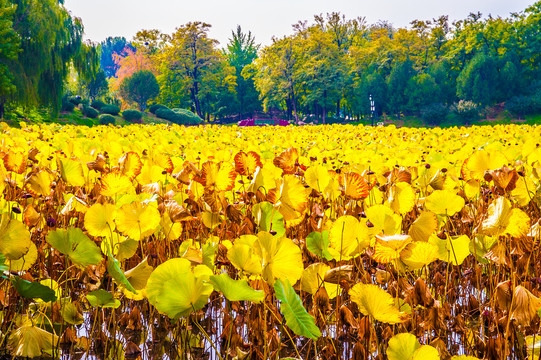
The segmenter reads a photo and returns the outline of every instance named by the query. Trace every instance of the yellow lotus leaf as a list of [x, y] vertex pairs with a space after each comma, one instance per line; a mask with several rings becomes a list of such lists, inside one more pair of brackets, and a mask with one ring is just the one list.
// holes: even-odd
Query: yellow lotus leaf
[[[258, 240], [258, 236], [254, 235], [241, 235], [239, 238], [235, 239], [234, 244], [245, 245], [250, 246], [248, 247], [253, 247], [254, 243]], [[227, 243], [225, 242], [221, 242], [225, 245]]]
[[389, 341], [387, 351], [387, 356], [389, 360], [440, 360], [440, 358], [438, 350], [432, 346], [428, 345], [421, 345], [413, 334], [407, 333], [401, 333], [392, 337]]
[[454, 265], [458, 265], [462, 264], [465, 259], [470, 253], [470, 249], [469, 247], [470, 241], [469, 237], [465, 235], [449, 237], [449, 236], [445, 239], [441, 239], [435, 234], [430, 237], [429, 242], [434, 245], [438, 248], [438, 252], [437, 256], [440, 260], [451, 263]]
[[386, 235], [393, 235], [401, 232], [401, 228], [402, 220], [401, 216], [397, 214], [391, 209], [387, 206], [383, 205], [375, 205], [365, 210], [366, 215], [369, 221], [373, 224], [373, 228], [370, 230], [375, 234], [382, 233]]
[[254, 177], [252, 181], [248, 187], [247, 191], [256, 193], [254, 192], [261, 191], [264, 195], [270, 190], [276, 186], [276, 179], [281, 178], [281, 170], [270, 163], [266, 163], [263, 168], [258, 168], [255, 170]]
[[340, 180], [345, 196], [352, 199], [357, 200], [365, 198], [369, 195], [369, 189], [368, 185], [366, 181], [360, 174], [353, 172], [348, 172], [343, 174], [340, 178]]
[[429, 187], [435, 190], [441, 190], [447, 187], [454, 187], [454, 185], [451, 185], [449, 181], [449, 177], [444, 176], [442, 172], [434, 166], [427, 168], [423, 166], [419, 172], [418, 181], [421, 188], [427, 188]]
[[7, 260], [7, 265], [11, 271], [26, 271], [30, 269], [34, 265], [37, 260], [38, 254], [36, 246], [32, 241], [29, 247], [27, 253], [20, 258], [16, 260]]
[[415, 204], [415, 199], [416, 199], [414, 191], [410, 184], [406, 182], [397, 182], [391, 186], [388, 201], [390, 206], [395, 212], [403, 215], [407, 213], [412, 210]]
[[411, 270], [418, 270], [436, 260], [438, 255], [438, 247], [428, 242], [410, 242], [400, 254], [400, 260]]
[[464, 199], [453, 192], [448, 190], [436, 190], [426, 198], [425, 205], [427, 209], [433, 212], [438, 215], [443, 215], [452, 216], [461, 211], [465, 204]]
[[139, 246], [139, 242], [121, 235], [117, 232], [113, 232], [112, 236], [105, 236], [102, 240], [100, 244], [100, 249], [104, 255], [111, 254], [118, 260], [121, 261], [130, 258], [134, 255], [137, 250]]
[[35, 196], [49, 196], [51, 192], [51, 185], [54, 177], [45, 170], [42, 170], [36, 173], [35, 173], [28, 178], [26, 182], [26, 190]]
[[211, 187], [217, 191], [228, 191], [234, 189], [235, 181], [237, 174], [234, 167], [230, 164], [225, 162], [215, 163], [211, 161], [208, 161], [202, 164], [202, 182], [205, 187]]
[[135, 152], [127, 152], [118, 160], [120, 172], [125, 175], [131, 180], [135, 179], [141, 172], [143, 164], [139, 155]]
[[101, 183], [101, 189], [100, 193], [105, 196], [109, 196], [114, 198], [116, 195], [125, 194], [131, 194], [135, 193], [135, 189], [129, 177], [119, 172], [112, 172], [106, 174], [102, 176]]
[[19, 259], [28, 252], [31, 242], [30, 233], [24, 225], [24, 224], [15, 219], [12, 219], [9, 212], [6, 212], [1, 215], [0, 228], [0, 253], [4, 255], [9, 260], [15, 260]]
[[181, 258], [175, 258], [166, 261], [158, 266], [151, 274], [146, 285], [146, 291], [148, 300], [160, 313], [164, 313], [172, 319], [176, 319], [187, 316], [194, 311], [201, 309], [207, 304], [209, 297], [213, 290], [213, 286], [201, 278], [196, 276], [189, 261]]
[[135, 290], [141, 290], [145, 288], [148, 280], [150, 276], [154, 269], [152, 266], [148, 265], [147, 259], [146, 257], [143, 261], [133, 268], [125, 272], [125, 275], [130, 284], [132, 285]]
[[327, 271], [330, 270], [330, 266], [323, 263], [314, 263], [305, 268], [302, 275], [301, 282], [301, 289], [313, 295], [315, 294], [324, 283], [324, 278]]
[[11, 150], [6, 154], [5, 154], [3, 159], [4, 165], [7, 171], [14, 172], [18, 174], [22, 174], [26, 171], [27, 167], [27, 158], [23, 149], [17, 148], [19, 149]]
[[356, 303], [360, 312], [364, 315], [369, 316], [376, 320], [384, 323], [393, 324], [399, 323], [405, 321], [407, 315], [396, 308], [394, 299], [391, 295], [377, 285], [358, 283], [349, 290], [349, 294], [352, 301]]
[[[532, 355], [532, 358], [539, 358], [541, 355], [541, 335], [530, 335], [525, 337], [525, 343], [526, 345], [527, 353]], [[460, 360], [474, 360], [472, 359], [457, 359]]]
[[289, 148], [274, 158], [273, 163], [278, 168], [282, 169], [284, 174], [294, 174], [299, 160], [298, 150], [294, 148]]
[[413, 222], [409, 230], [409, 234], [413, 239], [415, 241], [422, 241], [426, 242], [429, 238], [438, 228], [438, 221], [436, 216], [434, 213], [427, 211], [422, 211], [418, 218]]
[[489, 205], [487, 213], [488, 215], [481, 225], [481, 232], [486, 235], [497, 236], [507, 234], [516, 237], [524, 236], [529, 232], [530, 226], [530, 217], [520, 209], [513, 209], [509, 199], [502, 197], [498, 197]]
[[[62, 297], [62, 289], [58, 282], [53, 279], [46, 279], [39, 281], [40, 284], [49, 288], [54, 291], [55, 295], [57, 299], [61, 299]], [[39, 298], [34, 299], [34, 300], [41, 303], [43, 300]]]
[[534, 182], [528, 177], [519, 177], [516, 183], [516, 188], [511, 191], [512, 198], [515, 200], [518, 205], [522, 207], [527, 206], [530, 202], [536, 195], [536, 187]]
[[359, 256], [370, 244], [369, 231], [366, 225], [359, 222], [355, 217], [348, 215], [338, 218], [333, 224], [329, 233], [329, 240], [330, 246], [329, 251], [336, 260], [347, 260], [352, 257]]
[[208, 211], [204, 211], [201, 216], [201, 220], [206, 227], [212, 230], [213, 229], [222, 223], [223, 219], [223, 218], [219, 213], [215, 213]]
[[182, 223], [178, 222], [173, 222], [170, 217], [166, 212], [161, 217], [160, 225], [162, 229], [163, 235], [164, 233], [166, 240], [173, 241], [181, 237], [183, 228]]
[[464, 161], [461, 171], [462, 176], [466, 182], [471, 179], [482, 180], [486, 170], [493, 170], [501, 168], [508, 163], [507, 159], [500, 151], [490, 151], [482, 150], [474, 153], [474, 154]]
[[38, 327], [29, 319], [25, 318], [25, 320], [10, 334], [8, 342], [12, 357], [13, 356], [27, 358], [33, 358], [52, 353], [53, 348], [57, 348], [59, 339], [56, 335]]
[[81, 162], [69, 159], [59, 158], [57, 163], [58, 169], [63, 180], [73, 186], [82, 186], [85, 184], [85, 180], [82, 166]]
[[159, 226], [161, 217], [156, 207], [152, 205], [145, 205], [139, 202], [135, 202], [123, 205], [116, 213], [115, 222], [119, 231], [130, 238], [138, 241], [153, 234]]
[[315, 165], [307, 169], [304, 175], [306, 183], [313, 189], [318, 192], [323, 194], [325, 190], [329, 184], [333, 179], [328, 170], [324, 166], [320, 165]]
[[65, 206], [64, 207], [60, 212], [61, 215], [67, 215], [72, 211], [80, 212], [82, 213], [86, 213], [89, 207], [81, 198], [72, 194], [64, 194], [64, 199], [67, 201]]
[[161, 166], [155, 165], [150, 162], [146, 162], [143, 166], [141, 172], [136, 179], [140, 184], [144, 185], [157, 183], [162, 182], [166, 179], [167, 175], [163, 175], [163, 169]]
[[490, 262], [485, 258], [484, 258], [487, 253], [497, 244], [498, 237], [494, 237], [486, 235], [480, 234], [476, 234], [473, 238], [470, 244], [470, 251], [476, 258], [478, 262], [483, 264], [487, 264]]
[[376, 261], [382, 263], [389, 263], [399, 258], [401, 252], [413, 239], [408, 235], [377, 235], [374, 250], [374, 255], [371, 257]]
[[249, 245], [236, 242], [227, 252], [227, 257], [230, 262], [234, 266], [238, 269], [249, 274], [259, 275], [262, 274], [262, 260], [260, 256], [255, 253], [253, 249], [251, 244]]
[[322, 287], [326, 289], [329, 299], [334, 299], [338, 295], [341, 290], [340, 285], [327, 282], [323, 281], [328, 270], [330, 270], [330, 266], [322, 263], [316, 263], [311, 265], [304, 269], [301, 279], [301, 289], [313, 295]]
[[260, 157], [256, 152], [252, 151], [245, 153], [244, 151], [240, 151], [240, 152], [236, 154], [234, 158], [235, 164], [235, 169], [238, 174], [245, 176], [253, 176], [257, 168], [263, 166]]
[[110, 236], [116, 227], [114, 220], [116, 211], [115, 205], [109, 204], [102, 204], [96, 203], [90, 207], [85, 214], [84, 221], [85, 227], [90, 235], [98, 237], [99, 236]]
[[163, 153], [159, 153], [154, 156], [154, 164], [164, 169], [167, 173], [171, 174], [173, 171], [174, 167], [173, 162], [170, 155]]
[[376, 205], [380, 205], [383, 203], [384, 199], [384, 193], [376, 187], [373, 187], [370, 191], [368, 197], [364, 200], [367, 207], [371, 207]]
[[293, 285], [300, 279], [304, 269], [302, 259], [301, 249], [291, 240], [285, 237], [275, 237], [267, 232], [259, 232], [258, 239], [254, 244], [254, 252], [260, 256], [263, 260], [262, 267], [263, 267], [262, 274], [264, 279], [270, 284], [274, 284], [275, 279], [288, 279]]
[[292, 175], [284, 175], [283, 180], [279, 185], [279, 193], [280, 195], [279, 200], [281, 203], [281, 205], [286, 205], [290, 208], [297, 212], [301, 212], [305, 210], [307, 206], [308, 198], [309, 193], [300, 180], [296, 177]]
[[471, 179], [465, 183], [464, 186], [464, 192], [466, 196], [468, 199], [472, 199], [478, 196], [479, 196], [480, 190], [480, 180]]
[[205, 191], [205, 186], [195, 181], [192, 181], [189, 186], [188, 188], [191, 199], [198, 200], [204, 195]]

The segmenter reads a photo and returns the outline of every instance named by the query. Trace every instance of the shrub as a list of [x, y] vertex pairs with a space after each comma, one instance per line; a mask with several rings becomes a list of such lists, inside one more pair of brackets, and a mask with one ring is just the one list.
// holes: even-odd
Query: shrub
[[82, 101], [82, 100], [81, 96], [74, 96], [69, 98], [69, 102], [75, 105], [76, 106], [80, 105]]
[[94, 119], [98, 117], [99, 115], [99, 114], [98, 110], [94, 109], [94, 108], [86, 106], [84, 106], [82, 110], [83, 113], [86, 117]]
[[100, 125], [104, 125], [115, 124], [115, 117], [111, 115], [107, 114], [102, 114], [101, 116], [100, 114], [99, 121]]
[[424, 121], [435, 125], [439, 125], [445, 120], [449, 110], [444, 104], [440, 103], [434, 103], [421, 108], [421, 117]]
[[523, 116], [537, 113], [541, 111], [541, 96], [537, 95], [533, 95], [529, 96], [516, 96], [512, 98], [506, 102], [505, 107], [509, 112], [516, 116]]
[[62, 105], [62, 111], [69, 112], [73, 112], [75, 108], [75, 105], [72, 103], [68, 101]]
[[451, 110], [456, 117], [465, 122], [470, 122], [477, 119], [479, 116], [479, 111], [477, 105], [471, 101], [460, 100], [459, 102], [452, 105]]
[[98, 100], [93, 100], [91, 104], [91, 107], [98, 110], [101, 110], [101, 108], [107, 105], [107, 104], [102, 101]]
[[117, 115], [120, 113], [120, 109], [118, 106], [114, 105], [106, 105], [101, 108], [100, 111], [102, 114]]
[[159, 118], [167, 120], [177, 124], [181, 124], [181, 119], [182, 119], [181, 115], [178, 114], [171, 110], [167, 108], [160, 108], [155, 111], [155, 115]]
[[122, 115], [125, 120], [129, 122], [137, 123], [141, 120], [143, 115], [140, 111], [132, 109], [129, 109], [122, 112]]
[[185, 109], [176, 108], [171, 110], [180, 116], [180, 124], [192, 125], [196, 125], [202, 123], [203, 121], [199, 116], [194, 113], [190, 111]]
[[68, 100], [71, 98], [67, 95], [64, 95], [62, 98], [61, 103], [61, 111], [68, 112], [72, 112], [76, 106]]
[[149, 111], [154, 114], [156, 114], [156, 111], [159, 109], [168, 109], [168, 107], [160, 104], [154, 104], [149, 107]]

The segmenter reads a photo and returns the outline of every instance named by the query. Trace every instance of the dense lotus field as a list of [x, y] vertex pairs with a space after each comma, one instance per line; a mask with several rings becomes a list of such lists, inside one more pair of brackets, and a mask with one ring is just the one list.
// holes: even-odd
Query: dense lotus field
[[541, 128], [517, 125], [442, 129], [346, 126], [280, 127], [183, 127], [173, 126], [84, 127], [22, 124], [20, 129], [0, 125], [0, 193], [0, 270], [0, 356], [129, 359], [287, 359], [536, 359], [540, 357], [541, 277], [540, 243], [541, 189]]

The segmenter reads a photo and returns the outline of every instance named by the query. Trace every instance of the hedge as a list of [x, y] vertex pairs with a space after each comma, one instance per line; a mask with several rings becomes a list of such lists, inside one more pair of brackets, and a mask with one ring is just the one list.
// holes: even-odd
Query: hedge
[[143, 115], [140, 111], [132, 109], [128, 109], [124, 111], [123, 110], [122, 115], [123, 117], [126, 121], [131, 122], [140, 122], [140, 119], [141, 121]]
[[107, 114], [102, 114], [101, 116], [100, 114], [99, 121], [100, 125], [104, 125], [115, 124], [115, 117], [111, 115]]
[[120, 113], [120, 109], [118, 106], [114, 105], [106, 105], [101, 108], [100, 111], [102, 114], [117, 115]]
[[151, 114], [156, 114], [156, 111], [159, 109], [168, 109], [168, 107], [160, 104], [154, 104], [149, 107], [149, 112], [153, 113]]

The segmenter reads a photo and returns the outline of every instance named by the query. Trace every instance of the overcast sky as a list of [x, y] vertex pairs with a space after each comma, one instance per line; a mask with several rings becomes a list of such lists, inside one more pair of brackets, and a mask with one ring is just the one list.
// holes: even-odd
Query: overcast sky
[[407, 27], [412, 20], [418, 19], [423, 20], [435, 18], [441, 15], [449, 15], [451, 20], [464, 19], [469, 13], [480, 11], [485, 15], [506, 17], [512, 12], [520, 12], [536, 0], [369, 0], [198, 0], [65, 0], [65, 6], [75, 16], [82, 18], [85, 29], [86, 38], [98, 43], [110, 36], [123, 36], [130, 40], [139, 29], [156, 29], [169, 34], [174, 32], [176, 28], [190, 21], [203, 21], [212, 25], [209, 35], [220, 42], [221, 48], [226, 45], [233, 29], [240, 24], [244, 32], [251, 31], [257, 42], [266, 45], [270, 44], [273, 36], [280, 37], [293, 33], [291, 25], [301, 20], [307, 20], [311, 23], [315, 14], [338, 12], [345, 14], [348, 19], [360, 16], [364, 16], [369, 24], [385, 19], [397, 27]]

